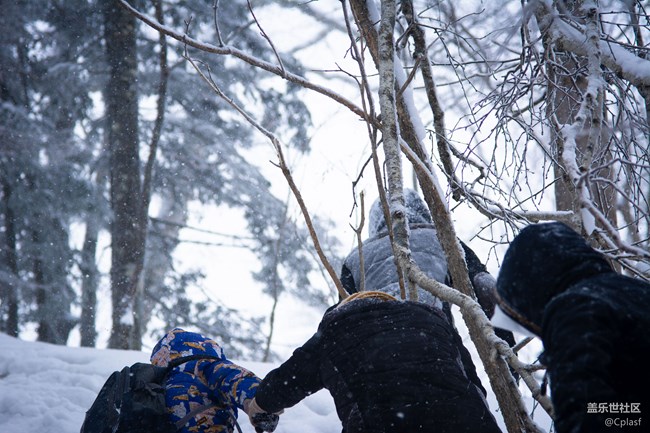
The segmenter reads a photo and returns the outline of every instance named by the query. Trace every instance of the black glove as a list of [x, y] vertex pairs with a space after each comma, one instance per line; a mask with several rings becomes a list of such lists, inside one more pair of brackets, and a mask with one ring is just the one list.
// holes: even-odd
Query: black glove
[[488, 318], [490, 318], [494, 315], [496, 302], [495, 291], [496, 293], [496, 280], [488, 272], [480, 272], [473, 277], [472, 283], [478, 301]]
[[266, 432], [273, 432], [276, 428], [278, 424], [279, 420], [279, 416], [277, 414], [269, 413], [256, 413], [251, 419], [251, 423], [254, 427], [257, 433]]

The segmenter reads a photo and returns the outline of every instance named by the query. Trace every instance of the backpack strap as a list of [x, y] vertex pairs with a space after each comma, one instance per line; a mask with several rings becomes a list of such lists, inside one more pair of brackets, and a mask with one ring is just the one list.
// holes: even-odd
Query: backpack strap
[[177, 430], [179, 430], [191, 419], [202, 412], [211, 408], [220, 406], [219, 404], [213, 403], [211, 404], [207, 404], [199, 406], [187, 413], [184, 417], [174, 423]]
[[195, 360], [203, 359], [207, 359], [222, 360], [222, 358], [218, 356], [214, 355], [209, 355], [198, 354], [194, 355], [191, 355], [174, 359], [174, 360], [170, 361], [167, 367], [167, 372], [170, 372], [174, 368], [185, 363]]

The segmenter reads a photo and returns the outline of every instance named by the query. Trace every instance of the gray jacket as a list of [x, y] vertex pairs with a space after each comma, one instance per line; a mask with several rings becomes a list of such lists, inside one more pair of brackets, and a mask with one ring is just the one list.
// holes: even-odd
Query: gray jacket
[[[364, 259], [365, 291], [374, 290], [388, 293], [399, 298], [399, 281], [388, 233], [385, 231], [366, 240], [362, 245], [362, 252]], [[415, 263], [431, 278], [442, 283], [448, 283], [447, 276], [448, 272], [446, 257], [437, 237], [436, 230], [432, 224], [410, 224], [410, 250]], [[354, 249], [345, 260], [342, 272], [343, 283], [347, 291], [351, 293], [359, 290], [361, 282], [360, 258], [358, 249]], [[419, 289], [418, 295], [421, 302], [441, 307], [441, 302], [427, 291]]]

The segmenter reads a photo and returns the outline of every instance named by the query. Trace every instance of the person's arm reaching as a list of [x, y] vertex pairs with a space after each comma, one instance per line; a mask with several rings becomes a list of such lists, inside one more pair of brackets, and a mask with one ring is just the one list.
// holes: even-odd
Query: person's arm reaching
[[295, 350], [292, 356], [280, 366], [268, 373], [261, 383], [256, 394], [256, 402], [263, 411], [274, 413], [295, 405], [303, 399], [323, 388], [319, 374], [320, 362], [320, 334], [317, 333], [301, 347]]

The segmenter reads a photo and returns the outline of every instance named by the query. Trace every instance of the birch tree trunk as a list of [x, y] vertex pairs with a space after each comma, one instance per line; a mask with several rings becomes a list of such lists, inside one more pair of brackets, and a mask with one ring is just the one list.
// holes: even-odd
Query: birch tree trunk
[[[591, 29], [593, 40], [588, 41], [590, 56], [580, 56], [556, 46], [555, 41], [549, 33], [544, 33], [544, 44], [547, 60], [546, 64], [548, 80], [547, 103], [547, 115], [551, 122], [551, 147], [554, 152], [556, 162], [554, 166], [556, 179], [555, 188], [557, 211], [573, 211], [572, 225], [579, 233], [590, 222], [583, 220], [591, 216], [584, 214], [581, 199], [582, 193], [571, 173], [571, 164], [575, 164], [582, 173], [587, 173], [593, 165], [605, 167], [598, 173], [598, 177], [613, 181], [613, 173], [611, 167], [612, 158], [607, 148], [608, 139], [603, 127], [605, 114], [603, 101], [604, 95], [602, 89], [598, 89], [593, 96], [588, 95], [596, 81], [603, 79], [600, 69], [599, 42], [599, 24], [598, 10], [594, 8], [584, 11], [584, 1], [571, 3], [571, 9], [567, 11], [575, 16], [584, 16], [586, 20], [581, 20], [587, 29]], [[588, 180], [584, 192], [588, 193], [597, 207], [609, 221], [616, 225], [616, 193], [613, 187], [602, 182], [598, 184]], [[586, 98], [592, 98], [593, 109], [589, 110], [589, 116], [585, 118], [582, 109]], [[538, 16], [538, 21], [547, 22], [552, 18], [547, 16]]]
[[[398, 139], [395, 118], [399, 119], [399, 132], [411, 148], [407, 153], [414, 167], [438, 232], [439, 239], [447, 256], [451, 275], [457, 289], [471, 298], [475, 298], [460, 245], [457, 240], [448, 209], [436, 185], [433, 172], [428, 169], [428, 159], [422, 158], [426, 153], [420, 144], [408, 106], [402, 95], [396, 98], [395, 89], [398, 85], [394, 76], [394, 50], [392, 42], [395, 18], [395, 2], [381, 1], [381, 22], [378, 35], [366, 3], [361, 0], [351, 0], [350, 4], [361, 32], [366, 41], [380, 74], [380, 87], [379, 92], [383, 135], [389, 190], [389, 200], [393, 229], [398, 247], [398, 258], [401, 267], [407, 271], [411, 287], [416, 280], [417, 266], [411, 261], [408, 246], [408, 232], [403, 210], [401, 157], [398, 148]], [[540, 431], [527, 414], [520, 394], [504, 359], [497, 355], [485, 329], [492, 329], [486, 317], [480, 309], [469, 309], [461, 307], [461, 312], [488, 374], [509, 432]], [[430, 290], [429, 284], [421, 285], [425, 289]], [[435, 295], [440, 296], [441, 292], [435, 291]], [[431, 281], [431, 286], [437, 285]]]

